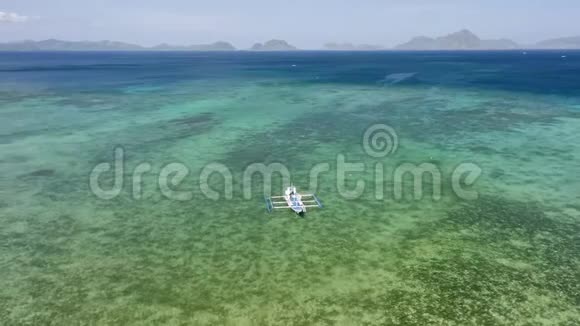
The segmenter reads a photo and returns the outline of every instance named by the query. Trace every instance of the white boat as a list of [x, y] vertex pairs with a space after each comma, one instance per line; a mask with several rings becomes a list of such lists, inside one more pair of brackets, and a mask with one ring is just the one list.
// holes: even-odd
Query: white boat
[[266, 207], [269, 213], [276, 209], [290, 209], [300, 216], [304, 216], [306, 212], [307, 208], [322, 208], [322, 205], [319, 199], [313, 194], [299, 194], [295, 186], [291, 186], [286, 188], [284, 196], [274, 196], [266, 198]]

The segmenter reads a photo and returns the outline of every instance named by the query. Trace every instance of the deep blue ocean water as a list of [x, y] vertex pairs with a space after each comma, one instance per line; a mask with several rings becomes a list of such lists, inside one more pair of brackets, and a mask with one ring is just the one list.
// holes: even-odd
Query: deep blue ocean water
[[484, 88], [560, 95], [577, 96], [580, 72], [580, 51], [563, 51], [439, 52], [287, 52], [283, 53], [223, 52], [198, 53], [178, 52], [116, 52], [112, 53], [90, 52], [85, 53], [71, 52], [26, 52], [0, 53], [0, 68], [3, 83], [10, 82], [35, 83], [52, 88], [82, 87], [73, 81], [83, 80], [83, 87], [104, 88], [123, 85], [132, 85], [140, 83], [170, 83], [185, 80], [210, 78], [227, 79], [235, 75], [242, 77], [270, 77], [275, 73], [277, 77], [290, 79], [297, 82], [372, 84], [383, 78], [386, 72], [398, 71], [402, 73], [415, 72], [421, 73], [412, 81], [417, 84], [425, 85]]

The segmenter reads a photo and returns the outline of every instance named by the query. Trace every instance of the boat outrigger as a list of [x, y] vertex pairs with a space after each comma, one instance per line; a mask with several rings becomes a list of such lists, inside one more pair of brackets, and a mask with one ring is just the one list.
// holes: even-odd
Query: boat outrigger
[[291, 186], [286, 189], [284, 196], [274, 196], [265, 198], [266, 204], [266, 208], [270, 214], [274, 209], [287, 209], [289, 208], [297, 214], [304, 217], [307, 208], [321, 208], [323, 207], [320, 201], [315, 194], [299, 194], [294, 186]]

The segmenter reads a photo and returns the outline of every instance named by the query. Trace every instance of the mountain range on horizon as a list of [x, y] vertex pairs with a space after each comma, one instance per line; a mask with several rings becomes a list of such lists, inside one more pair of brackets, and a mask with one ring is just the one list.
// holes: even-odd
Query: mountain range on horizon
[[139, 45], [130, 43], [104, 40], [105, 41], [66, 41], [54, 39], [39, 41], [33, 41], [29, 40], [20, 42], [0, 43], [0, 51], [116, 51], [200, 51], [233, 51], [237, 49], [228, 42], [220, 41], [210, 44], [192, 45], [171, 45], [163, 43], [152, 47], [146, 47]]
[[405, 43], [394, 47], [398, 50], [504, 50], [521, 48], [522, 47], [515, 42], [508, 39], [483, 40], [469, 30], [463, 29], [463, 30], [444, 36], [434, 38], [423, 36], [416, 37]]
[[[321, 49], [332, 51], [361, 51], [394, 50], [424, 51], [437, 50], [503, 50], [526, 49], [580, 49], [580, 36], [548, 39], [531, 45], [523, 45], [506, 38], [488, 40], [482, 39], [467, 29], [443, 36], [437, 37], [417, 36], [405, 43], [389, 48], [378, 45], [371, 45], [365, 44], [357, 45], [350, 43], [325, 43]], [[165, 43], [150, 47], [130, 43], [106, 40], [102, 41], [66, 41], [54, 39], [38, 41], [29, 40], [16, 42], [0, 43], [0, 51], [234, 51], [238, 50], [230, 42], [220, 41], [208, 44], [190, 45], [170, 45]], [[255, 43], [248, 51], [295, 51], [299, 49], [286, 41], [278, 39], [273, 39], [263, 43]]]
[[283, 40], [280, 40], [274, 39], [269, 41], [268, 41], [263, 44], [261, 43], [257, 43], [252, 46], [250, 50], [255, 51], [293, 51], [298, 50], [295, 46], [291, 45], [287, 42]]

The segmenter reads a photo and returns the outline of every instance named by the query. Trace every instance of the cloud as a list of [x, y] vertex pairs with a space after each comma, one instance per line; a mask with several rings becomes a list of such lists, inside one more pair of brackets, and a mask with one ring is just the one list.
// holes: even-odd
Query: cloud
[[20, 15], [15, 13], [4, 12], [0, 11], [0, 23], [20, 23], [25, 22], [29, 20], [29, 17]]

